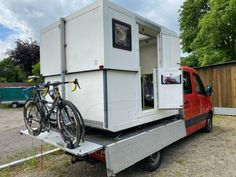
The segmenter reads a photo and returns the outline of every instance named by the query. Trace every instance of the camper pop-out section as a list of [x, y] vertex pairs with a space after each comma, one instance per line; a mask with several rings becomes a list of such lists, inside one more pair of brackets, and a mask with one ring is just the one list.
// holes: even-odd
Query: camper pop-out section
[[41, 34], [40, 50], [41, 60], [41, 73], [45, 78], [46, 81], [51, 81], [63, 79], [68, 80], [78, 79], [81, 89], [75, 93], [71, 93], [69, 87], [65, 88], [65, 97], [70, 100], [77, 106], [81, 113], [87, 126], [93, 127], [115, 132], [178, 114], [183, 105], [183, 93], [182, 72], [178, 63], [180, 62], [180, 48], [179, 39], [175, 33], [157, 24], [143, 18], [118, 6], [107, 0], [100, 0], [85, 8], [57, 22], [43, 30]]

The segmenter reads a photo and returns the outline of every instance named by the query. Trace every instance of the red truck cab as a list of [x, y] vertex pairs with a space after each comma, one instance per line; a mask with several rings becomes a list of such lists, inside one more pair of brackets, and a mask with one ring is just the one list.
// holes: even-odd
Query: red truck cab
[[201, 129], [205, 130], [205, 132], [209, 132], [213, 129], [212, 128], [213, 106], [210, 98], [212, 94], [212, 90], [211, 86], [209, 86], [205, 89], [200, 77], [195, 69], [189, 67], [183, 66], [183, 70], [184, 90], [184, 116], [186, 128], [187, 135], [189, 135]]

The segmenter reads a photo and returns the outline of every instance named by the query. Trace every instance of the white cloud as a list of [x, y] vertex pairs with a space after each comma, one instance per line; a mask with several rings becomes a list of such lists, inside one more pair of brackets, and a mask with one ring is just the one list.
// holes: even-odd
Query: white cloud
[[65, 0], [20, 0], [22, 1], [16, 0], [10, 0], [6, 1], [2, 0], [0, 2], [0, 24], [12, 30], [14, 32], [6, 38], [6, 39], [2, 41], [0, 39], [0, 59], [6, 57], [5, 53], [7, 49], [11, 49], [15, 47], [14, 41], [19, 38], [23, 40], [31, 38], [34, 40], [39, 40], [40, 30], [44, 27], [52, 23], [60, 18], [65, 16], [71, 13], [76, 10], [81, 8], [95, 0], [69, 0], [71, 1]]
[[162, 25], [170, 29], [176, 31], [174, 32], [179, 33], [178, 15], [178, 11], [183, 2], [183, 0], [150, 0], [150, 5], [148, 6], [146, 6], [146, 10], [144, 11], [139, 12], [141, 15]]
[[[0, 59], [5, 56], [4, 54], [6, 50], [15, 46], [14, 41], [19, 38], [22, 39], [27, 39], [32, 38], [35, 40], [39, 40], [40, 30], [44, 27], [52, 23], [60, 18], [65, 16], [81, 8], [94, 1], [95, 0], [29, 0], [0, 0], [0, 23], [14, 32], [6, 38], [6, 39], [2, 41], [0, 39]], [[177, 12], [181, 5], [183, 0], [141, 0], [112, 0], [124, 7], [131, 9], [139, 14], [173, 30], [179, 33], [178, 24], [178, 14]]]

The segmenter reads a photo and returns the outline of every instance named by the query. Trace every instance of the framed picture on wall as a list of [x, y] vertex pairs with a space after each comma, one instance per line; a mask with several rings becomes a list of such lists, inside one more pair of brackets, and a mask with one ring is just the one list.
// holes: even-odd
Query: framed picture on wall
[[161, 84], [181, 84], [181, 75], [177, 75], [170, 73], [167, 75], [162, 74], [161, 77]]
[[113, 42], [113, 47], [116, 48], [117, 48], [130, 51], [132, 50], [132, 43], [131, 38], [132, 40], [131, 33], [131, 25], [128, 24], [115, 19], [112, 19], [112, 24]]

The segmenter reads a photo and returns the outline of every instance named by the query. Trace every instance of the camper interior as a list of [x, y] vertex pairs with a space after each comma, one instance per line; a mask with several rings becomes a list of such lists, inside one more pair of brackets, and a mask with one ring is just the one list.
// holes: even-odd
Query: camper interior
[[154, 77], [155, 71], [154, 69], [158, 67], [157, 64], [158, 59], [157, 44], [157, 32], [146, 27], [142, 25], [139, 25], [139, 51], [140, 65], [141, 75], [140, 73], [141, 81], [141, 90], [142, 110], [144, 110], [153, 109], [156, 102], [156, 98], [154, 94], [154, 90], [156, 90], [156, 85], [154, 81]]

